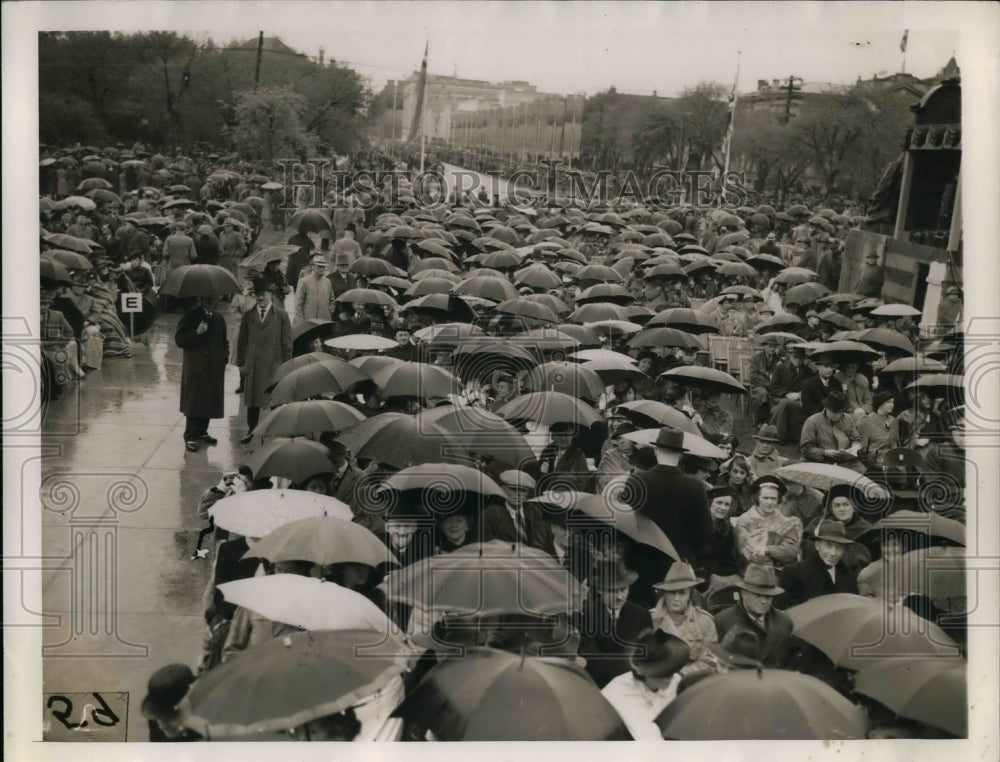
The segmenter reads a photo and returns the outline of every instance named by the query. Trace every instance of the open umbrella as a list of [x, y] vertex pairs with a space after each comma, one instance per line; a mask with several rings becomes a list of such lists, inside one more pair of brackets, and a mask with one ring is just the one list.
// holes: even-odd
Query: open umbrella
[[940, 627], [920, 617], [909, 608], [886, 601], [847, 593], [836, 593], [817, 597], [786, 610], [793, 623], [795, 636], [816, 647], [830, 658], [834, 665], [847, 669], [858, 670], [881, 658], [957, 656], [959, 652], [955, 643]]
[[480, 380], [491, 376], [498, 371], [519, 372], [538, 365], [538, 360], [527, 348], [492, 337], [489, 339], [470, 340], [455, 349], [453, 353], [456, 372], [460, 378]]
[[[314, 318], [308, 318], [293, 325], [292, 329], [293, 355], [306, 356], [304, 353], [314, 338], [326, 339], [333, 332], [335, 323], [329, 320]], [[321, 352], [316, 354], [325, 355]]]
[[297, 251], [299, 247], [293, 245], [283, 244], [278, 244], [264, 247], [254, 252], [239, 263], [241, 268], [262, 270], [266, 264], [272, 261], [280, 261]]
[[467, 279], [456, 285], [453, 290], [454, 294], [459, 296], [464, 295], [474, 296], [499, 303], [511, 299], [515, 299], [518, 295], [513, 285], [507, 280], [495, 277], [479, 276]]
[[436, 277], [427, 277], [416, 282], [407, 288], [404, 295], [410, 298], [415, 298], [431, 294], [448, 294], [455, 284], [449, 279]]
[[635, 364], [636, 360], [627, 355], [608, 349], [599, 348], [595, 349], [585, 349], [570, 353], [568, 357], [579, 362], [585, 362], [595, 360], [602, 360], [613, 363], [622, 362]]
[[388, 632], [390, 623], [385, 613], [363, 595], [333, 582], [294, 574], [275, 574], [266, 576], [252, 577], [223, 583], [217, 586], [226, 601], [254, 612], [273, 622], [287, 624], [312, 632], [352, 630], [370, 630], [376, 632]]
[[728, 394], [744, 394], [748, 391], [738, 380], [729, 374], [714, 368], [698, 366], [682, 366], [665, 371], [658, 376], [661, 378], [674, 381], [684, 386], [700, 389], [704, 391], [715, 391]]
[[570, 321], [582, 324], [587, 324], [604, 320], [624, 320], [625, 316], [621, 305], [608, 302], [591, 302], [577, 306], [569, 316]]
[[447, 430], [431, 421], [410, 416], [383, 421], [377, 421], [379, 425], [363, 426], [363, 431], [372, 433], [365, 439], [348, 431], [341, 435], [340, 441], [349, 446], [356, 458], [385, 463], [399, 469], [426, 463], [458, 460], [469, 461], [470, 457], [460, 442], [455, 441]]
[[309, 491], [291, 489], [283, 490], [262, 489], [239, 493], [220, 499], [208, 509], [216, 527], [250, 538], [262, 538], [279, 527], [292, 522], [308, 518], [329, 516], [349, 521], [353, 520], [353, 513], [348, 505], [335, 498]]
[[579, 294], [576, 300], [577, 305], [583, 305], [589, 303], [608, 303], [625, 305], [632, 302], [635, 298], [624, 286], [617, 283], [599, 283], [586, 289]]
[[686, 331], [693, 334], [718, 333], [720, 329], [714, 322], [702, 316], [687, 308], [669, 308], [658, 313], [646, 323], [648, 328], [664, 326]]
[[461, 391], [461, 383], [453, 374], [441, 367], [425, 363], [408, 362], [387, 367], [375, 372], [372, 379], [383, 397], [400, 396], [418, 397], [423, 399], [444, 398]]
[[477, 319], [476, 312], [465, 299], [469, 297], [459, 297], [452, 294], [432, 293], [413, 299], [402, 307], [402, 311], [406, 311], [429, 315], [435, 319], [447, 320], [459, 322], [471, 322]]
[[964, 547], [940, 547], [932, 546], [911, 551], [878, 565], [867, 583], [871, 588], [882, 593], [881, 598], [890, 598], [912, 594], [925, 595], [945, 610], [952, 610], [951, 601], [959, 602], [959, 611], [964, 611], [967, 605], [966, 574], [970, 567], [970, 560]]
[[308, 400], [286, 403], [265, 413], [260, 419], [254, 430], [254, 436], [267, 437], [279, 436], [291, 437], [330, 431], [341, 431], [365, 419], [365, 416], [354, 408], [342, 402], [329, 400]]
[[285, 374], [275, 383], [268, 400], [268, 407], [274, 407], [288, 403], [326, 395], [332, 396], [352, 392], [359, 384], [371, 380], [368, 375], [345, 361], [328, 356], [317, 362], [308, 363]]
[[253, 453], [246, 459], [245, 465], [251, 469], [254, 479], [270, 477], [284, 477], [296, 484], [301, 484], [313, 476], [324, 473], [332, 473], [333, 466], [329, 459], [329, 450], [323, 445], [311, 440], [299, 438], [276, 438]]
[[577, 340], [580, 346], [598, 347], [601, 343], [600, 337], [590, 326], [565, 323], [556, 326], [559, 331]]
[[769, 254], [757, 254], [747, 258], [747, 263], [758, 270], [767, 271], [780, 270], [786, 268], [786, 263], [780, 257]]
[[349, 268], [349, 272], [356, 274], [363, 275], [368, 278], [379, 276], [392, 275], [399, 276], [403, 274], [399, 269], [391, 265], [388, 261], [374, 257], [362, 256], [352, 262]]
[[644, 426], [649, 422], [658, 425], [681, 430], [700, 436], [700, 430], [694, 422], [683, 413], [676, 408], [656, 400], [637, 400], [631, 402], [621, 403], [614, 408], [614, 412], [622, 414], [629, 418], [634, 424]]
[[613, 361], [601, 359], [582, 362], [580, 367], [595, 373], [604, 385], [611, 385], [623, 382], [636, 382], [648, 376], [634, 365], [626, 361]]
[[79, 253], [67, 250], [55, 249], [44, 252], [44, 256], [52, 259], [71, 270], [92, 270], [93, 266], [90, 260], [85, 256]]
[[92, 211], [96, 210], [96, 203], [90, 198], [83, 196], [70, 196], [57, 203], [63, 208], [77, 208], [86, 211]]
[[837, 740], [866, 738], [869, 723], [863, 710], [816, 677], [791, 671], [767, 669], [733, 670], [703, 679], [680, 694], [655, 720], [666, 740]]
[[828, 359], [837, 364], [858, 363], [870, 362], [878, 358], [879, 352], [860, 342], [854, 341], [840, 340], [842, 341], [818, 342], [809, 348], [810, 356], [816, 359], [822, 358]]
[[933, 373], [921, 377], [907, 386], [907, 389], [918, 389], [926, 391], [933, 396], [965, 391], [964, 390], [964, 375], [941, 373]]
[[291, 227], [297, 229], [300, 233], [309, 232], [319, 233], [323, 231], [330, 231], [332, 227], [329, 217], [321, 211], [317, 209], [303, 209], [294, 213], [287, 223], [287, 227]]
[[325, 346], [337, 349], [360, 351], [382, 351], [394, 348], [399, 345], [392, 339], [372, 334], [349, 334], [328, 339], [323, 342]]
[[122, 202], [121, 198], [112, 191], [100, 188], [96, 188], [87, 192], [87, 197], [102, 202], [120, 206]]
[[854, 677], [854, 691], [874, 699], [901, 717], [917, 721], [945, 731], [961, 739], [968, 736], [968, 690], [967, 681], [968, 663], [962, 659], [942, 659], [921, 658], [917, 659], [888, 659], [864, 668]]
[[306, 632], [277, 637], [248, 649], [244, 656], [207, 671], [198, 677], [181, 705], [183, 723], [210, 741], [289, 729], [320, 717], [338, 713], [373, 695], [406, 669], [407, 661], [400, 656], [403, 644], [383, 631], [361, 630]]
[[958, 545], [965, 546], [966, 542], [966, 527], [961, 522], [933, 513], [905, 510], [900, 510], [873, 524], [859, 535], [858, 539], [863, 542], [866, 537], [880, 537], [883, 530], [890, 529], [906, 530], [922, 534], [932, 538], [942, 539]]
[[575, 273], [574, 278], [579, 281], [597, 281], [617, 284], [622, 282], [622, 276], [612, 268], [606, 265], [596, 264], [591, 264], [583, 267]]
[[916, 317], [922, 315], [921, 311], [909, 305], [893, 303], [878, 306], [869, 313], [874, 316], [881, 317], [895, 318], [900, 317]]
[[536, 264], [520, 270], [514, 274], [514, 284], [528, 286], [532, 288], [549, 289], [559, 287], [562, 283], [561, 278], [544, 265]]
[[484, 616], [495, 614], [529, 614], [533, 615], [566, 614], [581, 608], [584, 587], [550, 555], [532, 552], [522, 546], [496, 542], [493, 549], [483, 545], [465, 546], [457, 551], [430, 557], [388, 574], [383, 585], [388, 599], [414, 605], [424, 611]]
[[920, 373], [944, 373], [947, 367], [941, 362], [928, 358], [904, 357], [892, 361], [885, 366], [881, 372], [882, 374], [893, 373], [903, 373], [913, 375]]
[[429, 326], [420, 329], [413, 334], [422, 344], [457, 345], [472, 337], [485, 336], [484, 332], [479, 326], [469, 323], [454, 322]]
[[646, 329], [632, 337], [627, 344], [632, 348], [663, 347], [700, 350], [703, 346], [693, 334], [679, 329], [666, 327], [655, 327]]
[[567, 525], [571, 527], [594, 521], [612, 528], [638, 542], [659, 550], [674, 560], [681, 560], [671, 541], [659, 526], [646, 516], [635, 511], [614, 496], [609, 491], [599, 495], [572, 491], [557, 491], [545, 493], [528, 501], [539, 504], [545, 511], [557, 513], [568, 512]]
[[395, 308], [399, 306], [394, 299], [384, 292], [379, 290], [363, 288], [353, 288], [345, 291], [338, 297], [336, 297], [336, 302], [344, 304], [358, 304], [376, 306], [387, 306]]
[[862, 331], [857, 339], [863, 343], [884, 351], [888, 354], [911, 356], [915, 354], [914, 346], [908, 337], [897, 331], [884, 328], [873, 328]]
[[373, 567], [386, 562], [398, 564], [398, 560], [382, 542], [371, 531], [357, 523], [329, 516], [322, 516], [299, 520], [285, 524], [272, 531], [249, 549], [243, 558], [261, 558], [272, 562], [301, 560], [321, 565], [341, 563], [357, 563]]
[[584, 402], [570, 395], [555, 391], [545, 391], [524, 394], [505, 404], [497, 410], [498, 414], [509, 420], [532, 420], [550, 426], [554, 423], [571, 423], [581, 426], [589, 426], [601, 420], [599, 413]]
[[422, 411], [416, 416], [422, 427], [426, 423], [436, 424], [448, 432], [445, 448], [458, 447], [474, 456], [486, 457], [512, 467], [534, 459], [534, 454], [524, 437], [516, 428], [499, 416], [478, 407], [454, 405], [450, 406], [445, 405]]
[[408, 467], [393, 474], [383, 483], [383, 489], [398, 492], [414, 490], [428, 490], [447, 493], [462, 493], [487, 496], [505, 497], [505, 494], [496, 482], [486, 474], [478, 469], [463, 465], [437, 462]]
[[83, 254], [88, 254], [92, 253], [94, 246], [93, 242], [88, 240], [66, 234], [58, 233], [49, 233], [44, 236], [45, 242], [50, 246]]
[[510, 741], [629, 740], [630, 736], [617, 713], [584, 671], [567, 660], [530, 657], [489, 649], [470, 649], [464, 659], [446, 661], [434, 667], [398, 710], [401, 716], [429, 728], [442, 741]]
[[39, 260], [40, 266], [40, 277], [51, 281], [68, 284], [72, 283], [72, 278], [68, 268], [62, 263], [53, 258], [42, 255]]
[[504, 339], [509, 343], [519, 346], [533, 352], [537, 355], [542, 356], [547, 352], [563, 352], [578, 348], [580, 342], [572, 336], [561, 331], [554, 327], [543, 327], [526, 331]]
[[181, 265], [170, 272], [160, 287], [160, 293], [180, 298], [185, 297], [218, 297], [229, 294], [237, 294], [242, 292], [243, 288], [229, 270], [220, 266], [208, 264]]
[[780, 313], [772, 316], [761, 321], [752, 329], [754, 333], [761, 334], [773, 332], [780, 332], [800, 330], [806, 325], [804, 320], [793, 314], [789, 313]]
[[815, 302], [821, 297], [829, 293], [829, 289], [825, 286], [817, 282], [806, 282], [792, 287], [784, 294], [783, 301], [784, 305], [796, 305], [809, 304]]
[[787, 267], [776, 275], [774, 279], [776, 283], [789, 284], [800, 284], [818, 280], [819, 275], [814, 271], [806, 268], [794, 267]]
[[781, 466], [774, 475], [784, 480], [826, 492], [835, 486], [844, 485], [852, 487], [864, 495], [866, 503], [888, 500], [891, 496], [884, 487], [851, 469], [828, 463], [804, 462]]
[[726, 262], [719, 267], [715, 272], [719, 275], [730, 277], [738, 277], [753, 278], [757, 276], [757, 271], [750, 264], [742, 262]]
[[525, 300], [521, 298], [506, 300], [497, 305], [496, 312], [534, 321], [554, 325], [560, 323], [559, 318], [551, 309], [539, 302]]
[[527, 387], [535, 391], [556, 391], [593, 402], [597, 401], [606, 389], [607, 384], [597, 373], [581, 364], [562, 361], [544, 363], [533, 368], [526, 377]]
[[820, 320], [828, 323], [844, 331], [850, 331], [856, 328], [854, 322], [847, 317], [837, 312], [831, 310], [827, 310], [819, 314]]

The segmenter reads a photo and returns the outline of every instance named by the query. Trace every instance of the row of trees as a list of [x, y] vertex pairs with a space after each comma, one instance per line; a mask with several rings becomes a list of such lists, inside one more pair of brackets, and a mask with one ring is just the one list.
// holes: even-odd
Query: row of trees
[[[799, 100], [791, 118], [786, 120], [782, 109], [753, 108], [745, 101], [738, 103], [730, 168], [747, 172], [755, 189], [782, 198], [803, 184], [816, 185], [823, 193], [865, 198], [873, 191], [886, 166], [899, 155], [901, 141], [911, 117], [909, 107], [914, 99], [909, 95], [856, 88], [843, 94], [811, 94]], [[718, 83], [701, 83], [674, 99], [622, 95], [613, 90], [589, 98], [583, 115], [581, 161], [587, 168], [652, 172], [654, 167], [722, 170], [725, 162], [723, 146], [728, 123], [728, 87]]]
[[285, 155], [304, 156], [321, 149], [337, 153], [350, 153], [364, 137], [365, 111], [370, 94], [358, 73], [333, 61], [320, 62], [295, 52], [275, 38], [266, 39], [257, 81], [257, 40], [220, 47], [211, 40], [160, 31], [132, 34], [101, 32], [44, 33], [39, 36], [39, 104], [41, 141], [56, 145], [140, 141], [153, 148], [187, 147], [200, 143], [266, 161]]

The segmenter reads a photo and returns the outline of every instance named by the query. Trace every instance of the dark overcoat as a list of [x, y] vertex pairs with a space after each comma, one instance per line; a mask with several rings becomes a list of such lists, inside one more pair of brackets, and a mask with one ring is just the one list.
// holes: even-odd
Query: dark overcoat
[[773, 607], [765, 616], [763, 628], [747, 614], [741, 601], [718, 613], [715, 617], [717, 632], [721, 643], [727, 632], [735, 627], [754, 631], [758, 635], [759, 643], [756, 659], [767, 667], [782, 668], [788, 659], [791, 643], [790, 638], [793, 628], [792, 619], [783, 611]]
[[814, 553], [806, 556], [803, 560], [785, 567], [780, 574], [779, 585], [785, 592], [776, 599], [776, 605], [783, 609], [800, 604], [817, 597], [835, 593], [845, 593], [858, 594], [857, 572], [850, 572], [843, 562], [838, 562], [835, 568], [836, 583], [831, 579], [825, 566], [819, 556]]
[[[225, 318], [216, 310], [210, 316], [200, 306], [182, 315], [175, 333], [175, 344], [184, 350], [180, 394], [180, 412], [188, 417], [213, 419], [224, 417], [224, 382], [229, 353], [229, 346]], [[199, 336], [196, 331], [201, 320], [207, 321], [209, 329]]]
[[247, 407], [265, 407], [269, 396], [265, 390], [269, 386], [278, 367], [292, 357], [292, 343], [290, 321], [286, 312], [270, 307], [262, 323], [258, 307], [254, 306], [242, 315], [237, 341], [236, 363], [244, 372], [244, 402]]

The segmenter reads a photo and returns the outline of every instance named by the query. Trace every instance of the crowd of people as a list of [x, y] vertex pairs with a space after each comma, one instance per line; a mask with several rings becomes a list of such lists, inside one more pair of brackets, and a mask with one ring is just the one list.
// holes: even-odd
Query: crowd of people
[[[70, 193], [72, 156], [52, 157], [56, 183], [43, 202], [43, 324], [59, 328], [46, 338], [46, 354], [63, 384], [106, 357], [129, 357], [130, 338], [115, 310], [114, 290], [146, 293], [156, 314], [181, 310], [174, 337], [185, 358], [180, 391], [187, 451], [216, 444], [209, 421], [224, 417], [226, 365], [239, 367], [247, 456], [206, 490], [201, 504], [213, 572], [206, 592], [204, 653], [154, 673], [143, 708], [153, 740], [199, 740], [243, 736], [312, 740], [382, 739], [394, 720], [402, 740], [468, 739], [472, 708], [444, 689], [455, 646], [489, 659], [512, 652], [536, 666], [570, 670], [614, 709], [612, 738], [686, 738], [669, 721], [689, 697], [744, 669], [809, 675], [861, 714], [853, 737], [958, 736], [964, 732], [862, 689], [864, 668], [839, 656], [861, 611], [933, 623], [945, 612], [951, 625], [909, 630], [917, 653], [959, 659], [964, 649], [964, 591], [942, 591], [889, 572], [902, 562], [963, 550], [965, 497], [960, 289], [950, 285], [934, 336], [919, 327], [919, 310], [881, 301], [881, 264], [870, 257], [855, 283], [842, 283], [844, 239], [857, 220], [829, 208], [788, 207], [583, 209], [559, 206], [525, 210], [474, 197], [424, 209], [404, 181], [400, 193], [360, 183], [284, 217], [265, 196], [281, 184], [215, 156], [196, 161], [118, 150], [99, 157], [109, 181], [127, 163], [144, 171], [89, 208]], [[408, 657], [400, 671], [387, 670], [370, 693], [266, 722], [212, 722], [200, 686], [230, 679], [279, 641], [294, 651], [302, 618], [229, 597], [235, 583], [270, 579], [299, 595], [309, 577], [352, 596], [323, 628], [349, 638], [360, 611], [371, 605]], [[507, 587], [550, 574], [568, 584], [540, 608], [459, 606], [442, 587], [420, 599], [413, 578], [466, 558], [466, 577], [523, 567]], [[194, 300], [156, 294], [172, 270], [190, 264], [227, 268], [240, 288]], [[272, 508], [264, 532], [252, 533], [233, 509], [258, 493], [256, 505]], [[450, 709], [431, 717], [420, 709], [430, 685]], [[261, 234], [287, 225], [287, 245], [257, 246]], [[806, 627], [818, 611], [829, 618], [825, 641]], [[92, 266], [64, 254], [69, 242]], [[289, 505], [326, 511], [281, 514]]]

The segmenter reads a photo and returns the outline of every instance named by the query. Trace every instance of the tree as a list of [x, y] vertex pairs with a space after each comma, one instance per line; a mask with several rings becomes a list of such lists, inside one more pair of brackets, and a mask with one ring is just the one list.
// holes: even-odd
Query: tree
[[691, 160], [690, 164], [697, 168], [704, 168], [710, 159], [718, 170], [724, 168], [724, 156], [721, 151], [728, 123], [728, 97], [731, 90], [721, 83], [703, 82], [696, 86], [685, 90], [675, 104], [677, 112], [683, 116], [684, 136], [687, 150]]
[[304, 127], [304, 116], [307, 110], [306, 98], [288, 87], [263, 89], [243, 93], [238, 100], [235, 111], [236, 126], [233, 130], [233, 139], [236, 150], [249, 158], [262, 160], [269, 164], [280, 158], [304, 158], [314, 154], [318, 143], [318, 137]]
[[825, 193], [832, 194], [851, 150], [858, 144], [870, 119], [871, 104], [858, 93], [854, 92], [845, 96], [834, 94], [817, 95], [804, 103], [802, 111], [795, 121], [797, 140], [808, 153], [812, 167], [817, 171], [823, 183]]

